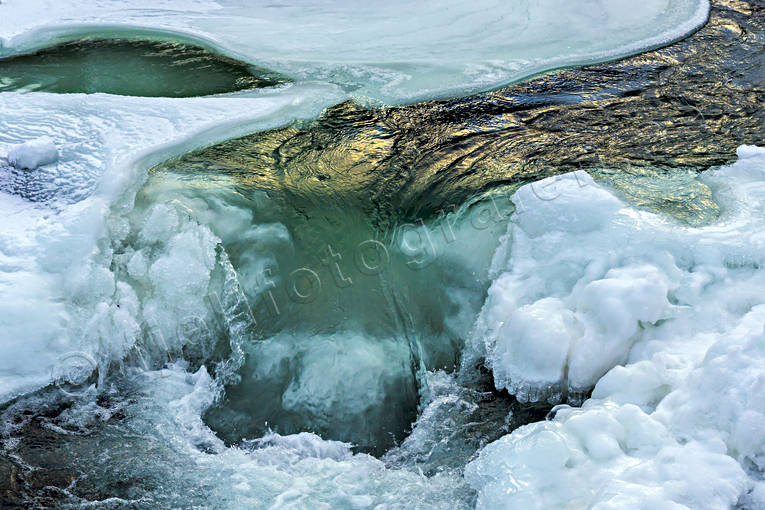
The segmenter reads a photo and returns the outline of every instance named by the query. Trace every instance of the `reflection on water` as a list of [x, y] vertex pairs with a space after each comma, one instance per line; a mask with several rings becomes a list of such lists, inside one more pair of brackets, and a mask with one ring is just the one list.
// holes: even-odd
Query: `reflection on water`
[[240, 90], [272, 86], [287, 80], [277, 74], [248, 65], [198, 47], [179, 43], [113, 39], [97, 39], [72, 42], [41, 50], [35, 53], [0, 59], [0, 92], [6, 91], [70, 93], [105, 93], [134, 96], [161, 97], [191, 97], [225, 93]]
[[[349, 103], [334, 107], [314, 124], [258, 133], [189, 154], [164, 166], [177, 172], [215, 171], [234, 175], [243, 188], [273, 189], [330, 202], [356, 201], [376, 215], [427, 216], [496, 186], [509, 184], [515, 186], [553, 174], [582, 169], [601, 174], [670, 175], [677, 169], [682, 175], [732, 161], [737, 145], [765, 143], [765, 113], [761, 106], [765, 96], [765, 10], [743, 2], [715, 2], [709, 24], [693, 36], [674, 45], [613, 63], [550, 73], [505, 89], [467, 98], [371, 111]], [[708, 191], [699, 187], [692, 193], [670, 198], [665, 191], [654, 201], [642, 192], [641, 203], [685, 218], [711, 205]], [[610, 179], [619, 187], [641, 187], [645, 180], [625, 178]], [[701, 199], [701, 205], [677, 207], [671, 204], [694, 197]]]

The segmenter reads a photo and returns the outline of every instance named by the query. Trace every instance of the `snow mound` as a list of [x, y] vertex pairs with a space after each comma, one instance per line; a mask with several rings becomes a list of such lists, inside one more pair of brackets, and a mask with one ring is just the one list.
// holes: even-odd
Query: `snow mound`
[[[467, 468], [466, 480], [479, 491], [478, 508], [662, 508], [725, 509], [741, 504], [759, 508], [763, 501], [761, 474], [765, 468], [765, 308], [765, 149], [740, 147], [737, 164], [704, 173], [701, 178], [713, 191], [724, 212], [717, 222], [693, 229], [617, 202], [608, 191], [580, 175], [565, 175], [555, 183], [566, 206], [538, 199], [530, 208], [520, 208], [520, 198], [529, 197], [529, 187], [515, 194], [517, 211], [505, 242], [513, 244], [510, 256], [495, 262], [500, 269], [476, 327], [476, 349], [482, 349], [494, 371], [495, 383], [528, 400], [580, 397], [591, 388], [593, 396], [578, 409], [560, 405], [551, 420], [524, 426], [487, 447]], [[573, 191], [585, 183], [580, 199]], [[533, 211], [533, 222], [524, 217], [525, 211]]]
[[34, 170], [41, 166], [55, 163], [59, 157], [58, 149], [52, 140], [48, 137], [43, 137], [17, 145], [10, 150], [8, 154], [8, 162], [17, 168], [22, 169]]

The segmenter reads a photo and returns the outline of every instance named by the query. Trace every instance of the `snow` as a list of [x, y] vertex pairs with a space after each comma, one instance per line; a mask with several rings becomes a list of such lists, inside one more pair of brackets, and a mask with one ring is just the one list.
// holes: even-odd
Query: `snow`
[[[743, 146], [738, 151], [739, 161], [731, 166], [705, 172], [700, 178], [711, 187], [724, 212], [719, 221], [693, 229], [606, 197], [612, 192], [580, 175], [567, 174], [555, 182], [567, 204], [566, 219], [559, 222], [562, 205], [538, 199], [517, 212], [505, 241], [513, 247], [490, 291], [475, 330], [481, 339], [474, 348], [482, 349], [494, 371], [495, 383], [526, 399], [558, 399], [567, 393], [575, 400], [592, 388], [592, 396], [580, 409], [559, 405], [552, 420], [524, 426], [487, 447], [467, 468], [466, 478], [479, 492], [478, 508], [662, 508], [725, 509], [741, 501], [762, 502], [759, 474], [765, 466], [765, 363], [765, 311], [763, 251], [765, 240], [765, 149]], [[531, 209], [536, 219], [529, 234], [523, 215]], [[530, 197], [528, 188], [515, 194], [515, 201]], [[581, 182], [587, 182], [579, 202], [575, 196]], [[553, 318], [545, 322], [537, 318], [542, 314]]]
[[41, 138], [20, 144], [14, 147], [9, 151], [7, 159], [9, 163], [17, 168], [22, 169], [34, 170], [41, 166], [55, 163], [58, 159], [58, 150], [56, 146], [49, 137], [41, 137]]

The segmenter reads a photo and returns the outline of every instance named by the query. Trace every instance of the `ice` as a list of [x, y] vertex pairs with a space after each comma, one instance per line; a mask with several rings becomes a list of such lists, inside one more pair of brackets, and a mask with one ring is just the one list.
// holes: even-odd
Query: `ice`
[[563, 176], [555, 176], [532, 183], [519, 189], [512, 199], [517, 208], [516, 219], [520, 228], [532, 238], [553, 231], [559, 231], [584, 234], [599, 229], [604, 223], [610, 214], [622, 207], [620, 201], [610, 193], [595, 185], [593, 180], [586, 172], [577, 171]]
[[58, 149], [49, 137], [43, 137], [15, 146], [9, 151], [7, 159], [10, 164], [20, 169], [34, 170], [41, 166], [51, 164], [58, 160]]
[[[122, 356], [134, 341], [139, 326], [134, 316], [139, 305], [132, 287], [119, 284], [111, 270], [111, 244], [129, 233], [122, 212], [131, 210], [133, 197], [151, 162], [182, 152], [191, 146], [259, 128], [276, 127], [297, 118], [311, 118], [340, 97], [332, 87], [313, 84], [242, 94], [234, 97], [170, 99], [106, 96], [0, 93], [0, 154], [16, 145], [48, 136], [61, 149], [58, 163], [18, 174], [0, 162], [0, 286], [0, 401], [48, 383], [62, 355], [81, 351], [105, 364]], [[160, 281], [169, 270], [178, 268], [167, 260], [151, 268], [143, 267]], [[172, 280], [166, 287], [177, 294], [184, 288]], [[130, 269], [141, 273], [141, 258], [136, 258]], [[188, 273], [199, 268], [189, 262]], [[187, 261], [191, 255], [178, 248]], [[182, 235], [176, 243], [189, 242]]]
[[477, 509], [507, 508], [542, 509], [553, 508], [591, 508], [600, 510], [621, 508], [714, 509], [731, 508], [750, 485], [740, 464], [726, 454], [724, 444], [706, 444], [693, 441], [681, 444], [673, 438], [664, 425], [634, 406], [628, 404], [617, 407], [586, 406], [583, 410], [560, 411], [554, 421], [539, 423], [523, 427], [484, 448], [477, 459], [468, 465], [465, 476], [469, 483], [480, 490]]
[[[724, 213], [715, 222], [694, 229], [605, 198], [609, 191], [579, 175], [567, 175], [554, 182], [570, 210], [564, 211], [555, 201], [518, 204], [519, 197], [530, 197], [528, 189], [515, 195], [517, 211], [505, 242], [513, 244], [509, 257], [502, 259], [505, 269], [494, 283], [477, 326], [483, 351], [494, 370], [496, 384], [531, 399], [578, 395], [594, 386], [591, 398], [579, 409], [560, 405], [552, 420], [525, 426], [486, 447], [465, 471], [468, 482], [479, 491], [478, 508], [552, 508], [570, 506], [592, 508], [731, 508], [741, 501], [756, 507], [763, 494], [759, 481], [765, 462], [765, 401], [762, 397], [765, 319], [763, 248], [765, 241], [765, 149], [743, 146], [738, 151], [739, 160], [731, 166], [705, 172], [701, 178], [711, 188]], [[523, 310], [530, 306], [553, 319], [542, 323]], [[526, 231], [523, 216], [530, 209], [535, 217], [531, 234]], [[568, 351], [561, 378], [555, 379], [562, 349]], [[525, 318], [526, 328], [511, 327], [518, 312]], [[578, 204], [574, 191], [584, 181], [587, 185]], [[557, 370], [540, 371], [545, 362]], [[594, 221], [581, 211], [597, 214]]]
[[[568, 393], [574, 399], [590, 388], [613, 366], [625, 361], [637, 335], [646, 327], [670, 316], [673, 308], [667, 297], [677, 271], [661, 245], [643, 257], [644, 241], [653, 236], [642, 223], [661, 229], [665, 219], [628, 208], [612, 194], [595, 183], [585, 172], [579, 172], [553, 177], [522, 187], [512, 198], [517, 210], [499, 254], [510, 253], [507, 261], [495, 260], [495, 268], [504, 267], [490, 288], [487, 300], [473, 335], [483, 340], [498, 386], [505, 387], [523, 401], [545, 399], [556, 402]], [[667, 240], [672, 235], [667, 232], [657, 240]]]
[[347, 1], [322, 2], [315, 0], [287, 2], [228, 0], [179, 0], [118, 2], [113, 0], [58, 2], [46, 0], [7, 0], [0, 5], [0, 56], [39, 48], [47, 44], [89, 36], [136, 36], [190, 41], [218, 49], [224, 53], [301, 80], [319, 80], [338, 84], [357, 98], [396, 103], [439, 97], [462, 95], [499, 86], [548, 69], [612, 59], [670, 42], [691, 32], [706, 20], [710, 6], [707, 0], [647, 0], [636, 4], [629, 0], [590, 0], [574, 4], [564, 0], [503, 2], [499, 0], [468, 2], [431, 0], [414, 3], [402, 1], [363, 4]]
[[[293, 119], [289, 115], [279, 118], [282, 111], [295, 111], [302, 118], [310, 118], [343, 97], [333, 86], [318, 84], [306, 84], [232, 95], [227, 97], [174, 99], [125, 97], [96, 94], [38, 94], [4, 93], [0, 95], [0, 111], [5, 112], [0, 122], [0, 154], [6, 154], [16, 145], [47, 137], [58, 146], [60, 157], [56, 166], [41, 167], [34, 173], [6, 171], [0, 158], [0, 190], [51, 205], [77, 202], [91, 195], [99, 184], [110, 200], [134, 184], [136, 175], [127, 168], [131, 163], [149, 156], [153, 162], [182, 152], [188, 148], [248, 132], [261, 126], [275, 126]], [[122, 166], [102, 182], [101, 178], [110, 168]]]

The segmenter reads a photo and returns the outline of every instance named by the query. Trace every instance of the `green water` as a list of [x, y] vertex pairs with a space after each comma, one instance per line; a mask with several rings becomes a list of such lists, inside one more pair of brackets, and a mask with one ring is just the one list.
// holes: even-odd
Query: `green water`
[[[243, 344], [244, 363], [226, 389], [225, 398], [205, 415], [205, 422], [229, 444], [262, 436], [269, 428], [285, 435], [309, 430], [327, 438], [351, 442], [363, 451], [381, 454], [405, 438], [417, 416], [424, 370], [454, 370], [473, 315], [479, 308], [489, 282], [485, 273], [497, 238], [506, 230], [506, 218], [497, 217], [484, 226], [481, 207], [455, 213], [449, 217], [421, 220], [401, 217], [399, 210], [388, 211], [385, 222], [352, 199], [309, 195], [287, 186], [265, 192], [214, 167], [204, 171], [192, 171], [180, 159], [154, 169], [145, 187], [137, 195], [135, 212], [131, 220], [137, 235], [123, 248], [127, 261], [136, 250], [146, 254], [152, 267], [162, 252], [192, 253], [196, 245], [188, 241], [199, 228], [209, 228], [218, 238], [246, 302], [247, 330]], [[188, 233], [166, 241], [145, 244], [143, 231], [165, 223], [165, 211], [172, 209], [185, 219], [177, 230]], [[225, 325], [212, 320], [223, 349], [214, 359], [226, 359], [230, 335]], [[156, 296], [162, 292], [132, 271], [131, 281], [140, 292]], [[224, 296], [219, 303], [216, 293], [208, 301], [214, 317], [229, 309]], [[219, 277], [213, 276], [210, 288], [217, 290]], [[185, 270], [181, 262], [171, 266], [180, 272]]]
[[138, 40], [98, 39], [72, 42], [41, 50], [33, 54], [23, 55], [0, 60], [0, 92], [9, 91], [68, 93], [104, 93], [133, 96], [158, 97], [188, 97], [210, 95], [270, 86], [287, 81], [284, 77], [211, 52], [202, 48], [178, 43], [168, 43]]

